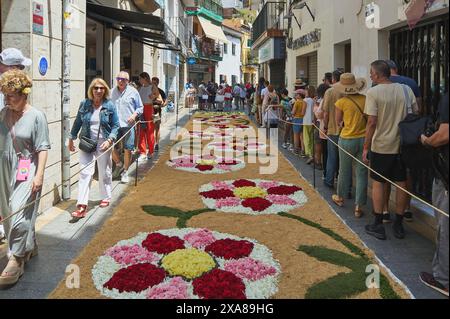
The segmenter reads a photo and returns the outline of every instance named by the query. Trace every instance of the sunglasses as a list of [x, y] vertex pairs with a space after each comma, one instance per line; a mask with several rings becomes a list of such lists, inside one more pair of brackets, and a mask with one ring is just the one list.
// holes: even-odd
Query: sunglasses
[[96, 91], [104, 91], [105, 89], [105, 87], [94, 87], [93, 90]]
[[117, 77], [116, 79], [118, 82], [123, 81], [128, 81], [128, 79], [120, 77]]

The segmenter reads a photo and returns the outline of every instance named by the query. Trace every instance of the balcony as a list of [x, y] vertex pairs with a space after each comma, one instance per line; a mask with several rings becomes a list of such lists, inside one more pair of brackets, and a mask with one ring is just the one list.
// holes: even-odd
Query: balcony
[[219, 22], [223, 22], [223, 8], [220, 0], [184, 0], [183, 2], [186, 7], [186, 15], [202, 15], [208, 18], [213, 19]]
[[287, 30], [288, 22], [284, 18], [284, 13], [286, 6], [286, 2], [278, 2], [268, 1], [264, 6], [257, 17], [253, 25], [253, 31], [252, 40], [253, 44], [257, 44], [257, 40], [265, 34], [269, 37], [284, 37], [284, 30]]
[[193, 39], [193, 47], [192, 49], [196, 57], [200, 59], [213, 61], [218, 62], [223, 60], [223, 47], [219, 43], [207, 38], [199, 39], [195, 37]]

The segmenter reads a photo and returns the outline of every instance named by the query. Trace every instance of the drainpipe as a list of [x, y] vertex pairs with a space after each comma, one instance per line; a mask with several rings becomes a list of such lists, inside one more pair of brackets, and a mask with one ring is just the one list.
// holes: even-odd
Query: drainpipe
[[63, 0], [62, 35], [63, 48], [62, 61], [63, 72], [62, 79], [62, 130], [61, 134], [62, 156], [62, 194], [63, 200], [68, 200], [71, 198], [70, 167], [70, 152], [68, 149], [68, 143], [70, 128], [70, 73], [71, 69], [70, 52], [70, 31], [69, 21], [71, 9], [70, 0]]

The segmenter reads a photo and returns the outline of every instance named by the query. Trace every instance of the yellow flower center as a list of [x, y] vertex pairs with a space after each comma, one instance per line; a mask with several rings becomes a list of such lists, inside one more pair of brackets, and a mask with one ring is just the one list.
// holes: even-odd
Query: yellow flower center
[[213, 166], [217, 164], [215, 160], [211, 160], [199, 159], [198, 161], [197, 159], [197, 164], [202, 165], [211, 165]]
[[172, 276], [181, 276], [190, 280], [197, 278], [216, 267], [216, 264], [213, 258], [208, 254], [206, 252], [195, 249], [183, 249], [177, 250], [169, 254], [162, 259], [162, 267]]
[[267, 196], [268, 194], [265, 190], [258, 187], [239, 187], [241, 188], [236, 188], [234, 191], [234, 195], [242, 199], [256, 198], [259, 197], [263, 198]]

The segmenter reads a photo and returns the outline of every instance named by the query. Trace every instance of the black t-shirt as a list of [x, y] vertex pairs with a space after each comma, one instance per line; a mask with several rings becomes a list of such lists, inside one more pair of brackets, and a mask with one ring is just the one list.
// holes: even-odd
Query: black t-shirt
[[439, 118], [439, 123], [449, 123], [449, 93], [446, 93], [441, 100], [441, 101], [438, 108]]

